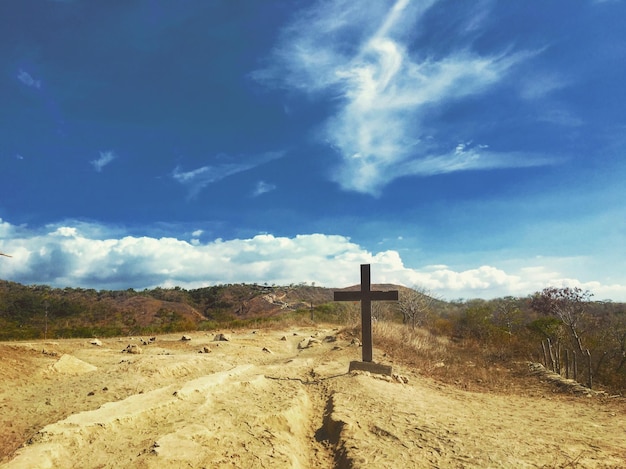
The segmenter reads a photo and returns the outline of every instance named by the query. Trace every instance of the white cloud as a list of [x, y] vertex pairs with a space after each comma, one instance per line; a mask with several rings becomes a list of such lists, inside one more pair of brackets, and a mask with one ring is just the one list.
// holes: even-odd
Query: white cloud
[[270, 192], [276, 189], [276, 185], [268, 183], [264, 181], [258, 181], [253, 192], [253, 196], [258, 196], [268, 192]]
[[269, 152], [250, 158], [245, 158], [241, 161], [233, 163], [221, 163], [213, 165], [207, 165], [188, 171], [182, 171], [179, 166], [174, 169], [172, 176], [176, 181], [188, 187], [190, 196], [194, 197], [207, 186], [235, 174], [247, 171], [283, 156], [284, 152]]
[[531, 100], [544, 99], [549, 94], [571, 85], [571, 79], [563, 77], [554, 73], [548, 73], [540, 74], [538, 73], [532, 76], [525, 76], [521, 83], [521, 88], [520, 93], [523, 98]]
[[90, 162], [94, 168], [97, 172], [101, 172], [103, 168], [113, 161], [113, 160], [117, 158], [117, 155], [111, 151], [99, 152], [100, 157]]
[[[435, 4], [435, 0], [416, 2], [398, 0], [392, 5], [386, 2], [369, 2], [366, 9], [359, 2], [333, 1], [317, 2], [314, 7], [302, 13], [283, 34], [273, 57], [273, 65], [253, 75], [261, 81], [299, 89], [312, 94], [322, 93], [336, 96], [337, 111], [326, 123], [322, 138], [342, 156], [339, 170], [333, 172], [335, 179], [344, 189], [376, 194], [393, 179], [410, 174], [434, 174], [473, 169], [527, 166], [531, 163], [544, 165], [546, 160], [510, 154], [502, 157], [484, 155], [481, 159], [467, 160], [461, 165], [449, 163], [448, 158], [432, 154], [426, 142], [428, 135], [424, 122], [428, 111], [462, 97], [479, 94], [503, 80], [515, 65], [527, 59], [532, 53], [502, 53], [498, 55], [482, 56], [467, 50], [457, 50], [444, 57], [431, 57], [409, 52], [409, 43], [424, 13]], [[497, 164], [488, 163], [495, 157]]]
[[29, 73], [25, 71], [20, 69], [18, 74], [17, 77], [20, 82], [29, 87], [40, 89], [41, 87], [41, 81], [39, 80], [34, 79]]
[[509, 267], [510, 272], [488, 264], [458, 271], [446, 265], [432, 265], [417, 269], [407, 267], [396, 250], [371, 252], [344, 236], [323, 234], [302, 234], [290, 238], [261, 234], [248, 239], [216, 240], [204, 243], [195, 238], [189, 242], [171, 237], [106, 236], [106, 227], [67, 223], [42, 230], [30, 230], [0, 220], [0, 252], [11, 254], [13, 258], [0, 258], [0, 278], [27, 284], [45, 284], [61, 287], [69, 286], [102, 289], [150, 288], [156, 286], [177, 286], [192, 288], [221, 283], [265, 283], [284, 285], [306, 281], [329, 287], [345, 287], [359, 282], [359, 264], [372, 263], [372, 282], [377, 283], [391, 283], [412, 286], [420, 285], [447, 299], [480, 297], [485, 298], [509, 295], [524, 296], [548, 286], [577, 286], [592, 291], [598, 299], [611, 298], [617, 301], [626, 301], [626, 280], [606, 283], [595, 279], [582, 281], [563, 274], [555, 266], [574, 263], [572, 259], [565, 260], [536, 258], [522, 266]]

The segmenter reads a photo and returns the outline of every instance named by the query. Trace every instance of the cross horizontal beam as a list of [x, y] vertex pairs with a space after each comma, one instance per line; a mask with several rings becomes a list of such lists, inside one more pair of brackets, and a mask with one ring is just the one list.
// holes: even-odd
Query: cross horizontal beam
[[[370, 291], [368, 296], [371, 301], [398, 301], [398, 291]], [[334, 294], [334, 301], [360, 301], [364, 298], [363, 292], [359, 291], [335, 291]]]

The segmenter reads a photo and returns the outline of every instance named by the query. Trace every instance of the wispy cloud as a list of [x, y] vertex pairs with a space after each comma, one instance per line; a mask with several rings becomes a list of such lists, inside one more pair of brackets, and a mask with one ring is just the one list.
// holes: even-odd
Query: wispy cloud
[[189, 171], [183, 171], [180, 167], [176, 167], [171, 176], [178, 182], [188, 187], [190, 196], [194, 197], [206, 187], [211, 184], [238, 173], [247, 171], [283, 156], [284, 152], [268, 152], [263, 154], [247, 158], [240, 158], [241, 161], [216, 164], [203, 166]]
[[18, 74], [17, 75], [18, 80], [25, 85], [33, 88], [40, 89], [41, 87], [41, 81], [36, 79], [32, 77], [32, 75], [25, 71], [24, 70], [20, 69]]
[[90, 162], [94, 168], [97, 172], [101, 172], [103, 168], [117, 158], [117, 155], [111, 151], [99, 152], [100, 157]]
[[258, 181], [254, 189], [253, 194], [254, 197], [262, 195], [262, 194], [270, 192], [276, 189], [276, 185], [268, 183], [264, 181]]
[[373, 263], [373, 282], [399, 284], [411, 287], [421, 284], [447, 299], [480, 297], [485, 298], [508, 295], [524, 296], [548, 286], [578, 286], [592, 291], [598, 297], [626, 301], [626, 282], [604, 283], [594, 280], [584, 282], [561, 274], [559, 270], [561, 264], [575, 261], [545, 258], [525, 259], [510, 271], [491, 265], [481, 265], [463, 270], [456, 270], [445, 265], [433, 265], [415, 269], [405, 266], [400, 254], [394, 250], [371, 252], [344, 236], [327, 234], [304, 234], [291, 237], [280, 237], [264, 234], [245, 239], [215, 240], [204, 243], [199, 240], [200, 230], [196, 231], [190, 242], [173, 237], [128, 236], [106, 227], [67, 222], [38, 230], [15, 226], [0, 219], [0, 252], [10, 253], [13, 257], [6, 261], [0, 261], [0, 278], [27, 284], [45, 284], [61, 287], [69, 286], [102, 289], [150, 288], [156, 286], [195, 288], [214, 284], [240, 282], [274, 283], [284, 285], [302, 281], [314, 281], [320, 286], [341, 287], [359, 283], [358, 264]]
[[[463, 164], [451, 164], [448, 156], [433, 156], [425, 123], [427, 112], [461, 98], [478, 94], [501, 82], [515, 66], [529, 58], [534, 53], [504, 51], [494, 55], [479, 55], [466, 48], [453, 51], [441, 57], [419, 51], [409, 51], [409, 44], [425, 12], [435, 5], [435, 0], [416, 2], [400, 0], [391, 5], [386, 2], [370, 2], [365, 9], [358, 2], [335, 1], [319, 2], [311, 9], [304, 12], [284, 32], [273, 57], [274, 63], [254, 76], [261, 81], [299, 89], [308, 93], [336, 95], [336, 111], [324, 127], [323, 137], [341, 156], [340, 169], [333, 172], [337, 181], [344, 189], [376, 194], [388, 183], [400, 175], [437, 173], [504, 166], [527, 166], [531, 160], [538, 164], [544, 159], [523, 157], [521, 161], [512, 154], [501, 157], [485, 153], [479, 158], [465, 159]], [[477, 17], [482, 18], [485, 11], [479, 11]]]

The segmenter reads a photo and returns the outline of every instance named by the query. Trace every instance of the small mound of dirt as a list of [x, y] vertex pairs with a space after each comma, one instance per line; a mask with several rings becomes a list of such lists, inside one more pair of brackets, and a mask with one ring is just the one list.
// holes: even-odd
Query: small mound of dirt
[[96, 371], [97, 367], [83, 361], [71, 355], [63, 354], [58, 361], [51, 365], [50, 370], [54, 372], [65, 374], [73, 374], [77, 375], [86, 373]]

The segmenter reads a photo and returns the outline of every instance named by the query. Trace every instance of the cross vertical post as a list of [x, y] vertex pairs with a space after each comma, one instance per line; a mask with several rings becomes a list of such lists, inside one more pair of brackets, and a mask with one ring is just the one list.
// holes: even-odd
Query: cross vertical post
[[398, 291], [371, 291], [371, 277], [370, 264], [361, 264], [361, 280], [360, 291], [338, 291], [334, 292], [334, 301], [361, 301], [362, 337], [363, 344], [362, 351], [362, 361], [368, 363], [372, 362], [373, 356], [372, 324], [371, 309], [372, 301], [393, 300], [398, 300]]

